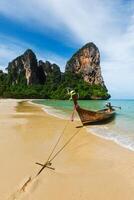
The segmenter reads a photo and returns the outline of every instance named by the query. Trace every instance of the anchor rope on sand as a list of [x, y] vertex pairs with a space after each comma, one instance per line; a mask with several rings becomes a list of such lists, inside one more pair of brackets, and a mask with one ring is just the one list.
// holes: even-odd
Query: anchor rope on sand
[[63, 149], [68, 145], [71, 141], [80, 131], [83, 126], [81, 126], [80, 129], [77, 130], [66, 142], [58, 151], [56, 154], [55, 152], [55, 154], [50, 160], [50, 162], [54, 160]]
[[[53, 156], [53, 154], [56, 149], [56, 148], [64, 134], [66, 129], [68, 125], [70, 120], [68, 120], [63, 129], [60, 135], [57, 140], [57, 141], [52, 150], [45, 163], [46, 164], [44, 164], [37, 162], [35, 163], [42, 167], [34, 177], [30, 176], [25, 182], [22, 187], [9, 197], [8, 200], [10, 199], [11, 200], [16, 200], [19, 196], [22, 193], [20, 192], [25, 192], [26, 187], [30, 184], [28, 183], [30, 183], [36, 179], [36, 177], [38, 177], [41, 172], [46, 168], [53, 170], [55, 170], [52, 166], [51, 168], [52, 163], [51, 163], [58, 155], [59, 154], [63, 151], [63, 150], [71, 141], [80, 131], [83, 126], [79, 127], [79, 128], [65, 143]], [[70, 121], [73, 121], [74, 116], [75, 108], [74, 108], [72, 116], [72, 120]]]
[[[50, 167], [52, 163], [51, 163], [62, 150], [68, 145], [73, 138], [80, 130], [76, 131], [77, 132], [73, 134], [75, 135], [70, 136], [72, 137], [68, 139], [70, 140], [66, 140], [68, 141], [58, 150], [58, 153], [57, 151], [51, 159], [51, 157], [53, 154], [56, 148], [59, 143], [65, 132], [65, 130], [67, 127], [70, 120], [68, 120], [65, 126], [58, 139], [51, 152], [49, 156], [48, 157], [47, 162], [46, 160], [45, 164], [40, 163], [36, 162], [36, 164], [41, 165], [39, 166], [43, 166], [42, 167], [36, 175], [37, 177], [44, 169], [45, 168], [53, 169], [54, 171], [54, 168]], [[70, 99], [71, 101], [73, 94], [74, 96], [75, 92], [74, 90], [70, 91], [69, 90], [68, 88], [67, 90], [69, 95], [71, 96]], [[74, 115], [76, 108], [76, 106], [74, 106], [74, 109], [72, 114], [71, 121], [75, 120], [74, 119]]]
[[66, 129], [69, 123], [69, 120], [68, 120], [64, 128], [57, 141], [53, 148], [51, 153], [50, 154], [48, 158], [48, 161], [50, 159], [52, 155], [60, 141], [63, 136]]
[[51, 159], [51, 157], [60, 141], [64, 134], [64, 133], [69, 121], [68, 121], [65, 126], [56, 143], [54, 146], [54, 147], [47, 160], [45, 164], [37, 163], [37, 162], [35, 163], [42, 166], [42, 167], [39, 172], [38, 172], [36, 176], [38, 176], [44, 169], [45, 168], [49, 168], [54, 170], [55, 169], [50, 167], [52, 163], [51, 163], [58, 155], [62, 150], [63, 152], [63, 150], [71, 141], [80, 131], [83, 126], [74, 133], [65, 143], [53, 156]]
[[45, 163], [46, 164], [42, 164], [38, 162], [35, 163], [38, 164], [40, 167], [41, 165], [41, 168], [35, 176], [30, 176], [20, 189], [19, 189], [7, 199], [10, 200], [16, 200], [19, 196], [20, 194], [21, 196], [21, 193], [25, 192], [26, 189], [28, 185], [36, 179], [42, 171], [46, 168], [53, 170], [55, 170], [52, 166], [51, 168], [52, 163], [51, 163], [64, 149], [71, 141], [80, 131], [83, 126], [82, 126], [71, 136], [59, 150], [54, 154], [54, 152], [61, 139], [65, 133], [65, 131], [69, 123], [69, 120], [68, 120], [63, 129], [63, 130], [58, 138], [56, 143], [53, 148]]
[[51, 166], [51, 162], [49, 161], [56, 148], [60, 141], [63, 136], [69, 122], [69, 120], [68, 120], [63, 129], [63, 130], [58, 138], [58, 139], [51, 152], [47, 159], [48, 160], [44, 163], [46, 164], [42, 164], [37, 162], [34, 164], [37, 164], [41, 166], [42, 166], [42, 167], [38, 173], [35, 175], [37, 176], [43, 171], [45, 167], [50, 168], [48, 169], [53, 169], [54, 171], [54, 168], [49, 167]]
[[[32, 177], [30, 176], [28, 179], [23, 185], [20, 189], [21, 190], [18, 190], [15, 196], [17, 195], [17, 197], [20, 192], [25, 192], [26, 187], [28, 186], [30, 182], [32, 182], [35, 178], [39, 176], [39, 173], [40, 175], [42, 171], [46, 168], [53, 170], [55, 170], [52, 166], [51, 168], [52, 163], [51, 163], [63, 150], [71, 141], [80, 131], [83, 126], [82, 126], [71, 136], [59, 150], [53, 155], [54, 152], [61, 139], [62, 138], [69, 123], [69, 120], [68, 120], [63, 129], [63, 130], [58, 138], [58, 139], [51, 152], [49, 156], [48, 157], [47, 162], [46, 160], [45, 164], [42, 164], [38, 162], [36, 162], [36, 164], [41, 166], [42, 167], [36, 175]], [[15, 199], [17, 198], [12, 198]]]

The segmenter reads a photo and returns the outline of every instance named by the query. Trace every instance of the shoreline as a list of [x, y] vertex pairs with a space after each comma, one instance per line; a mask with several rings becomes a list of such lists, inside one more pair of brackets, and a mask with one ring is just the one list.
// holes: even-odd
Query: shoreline
[[[54, 107], [43, 105], [44, 104], [40, 104], [32, 102], [34, 100], [28, 100], [28, 102], [34, 105], [38, 106], [45, 112], [49, 115], [54, 116], [52, 117], [56, 117], [60, 119], [69, 120], [69, 117], [71, 121], [71, 116], [64, 116], [64, 112], [63, 114], [58, 114], [60, 113], [56, 114], [56, 110], [57, 109], [52, 108]], [[123, 148], [127, 149], [134, 152], [134, 148], [132, 148], [130, 144], [124, 144], [120, 142], [122, 141], [118, 141], [118, 139], [113, 137], [111, 138], [107, 136], [102, 135], [92, 130], [92, 127], [89, 126], [85, 128], [88, 130], [86, 131], [102, 139], [106, 140], [111, 141], [120, 146]], [[76, 119], [75, 117], [74, 121], [80, 121], [79, 118], [79, 117], [76, 112], [77, 117], [76, 115]], [[52, 109], [51, 110], [51, 111], [48, 110]], [[59, 110], [57, 110], [57, 111], [61, 111]], [[96, 127], [99, 128], [99, 126]]]
[[[48, 200], [59, 199], [70, 200], [84, 200], [86, 199], [103, 200], [107, 199], [112, 200], [132, 200], [134, 195], [134, 179], [133, 181], [134, 173], [133, 169], [134, 163], [134, 153], [127, 149], [121, 147], [111, 141], [105, 140], [92, 134], [87, 133], [86, 129], [82, 128], [80, 133], [76, 136], [61, 154], [53, 161], [52, 165], [55, 169], [54, 171], [47, 169], [29, 186], [27, 188], [25, 192], [21, 194], [15, 199], [28, 200], [36, 200], [38, 199], [43, 200], [46, 196]], [[14, 103], [8, 101], [0, 104], [1, 119], [7, 123], [0, 123], [0, 130], [3, 130], [0, 135], [1, 146], [0, 144], [1, 169], [0, 174], [1, 179], [0, 184], [0, 199], [5, 200], [17, 191], [20, 186], [30, 175], [35, 175], [40, 168], [39, 166], [35, 165], [35, 162], [44, 162], [47, 158], [56, 142], [61, 132], [65, 126], [66, 120], [62, 120], [51, 116], [44, 112], [40, 107], [30, 104], [27, 102]], [[58, 148], [60, 148], [76, 130], [76, 126], [80, 125], [80, 122], [74, 121], [76, 122], [70, 122], [65, 132], [65, 134]], [[9, 200], [13, 200], [10, 197]]]

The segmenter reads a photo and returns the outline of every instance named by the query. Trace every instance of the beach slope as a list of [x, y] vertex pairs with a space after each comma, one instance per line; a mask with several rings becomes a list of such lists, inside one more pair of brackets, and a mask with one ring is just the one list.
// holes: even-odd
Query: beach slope
[[[134, 192], [134, 152], [119, 146], [111, 141], [102, 139], [87, 132], [85, 128], [77, 128], [82, 124], [79, 122], [69, 122], [49, 115], [42, 110], [40, 106], [31, 104], [26, 101], [21, 102], [16, 100], [1, 100], [0, 101], [0, 183], [0, 200], [8, 199], [39, 200], [57, 200], [61, 199], [66, 200], [84, 200], [88, 199], [95, 200], [133, 200]], [[19, 192], [21, 188], [28, 179], [30, 177], [34, 177], [40, 169], [41, 167], [35, 164], [35, 162], [45, 163], [53, 147], [67, 122], [68, 124], [65, 130], [64, 135], [57, 149], [58, 149], [76, 132], [80, 129], [79, 133], [78, 133], [64, 150], [53, 160], [52, 165], [56, 170], [47, 169], [45, 168], [40, 175], [28, 184], [23, 191]]]

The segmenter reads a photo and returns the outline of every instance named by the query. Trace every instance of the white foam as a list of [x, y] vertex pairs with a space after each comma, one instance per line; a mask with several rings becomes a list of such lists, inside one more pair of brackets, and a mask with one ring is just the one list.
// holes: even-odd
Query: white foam
[[[117, 130], [117, 132], [110, 129], [109, 126], [105, 125], [99, 125], [97, 126], [90, 126], [86, 127], [86, 130], [91, 133], [95, 135], [104, 139], [113, 141], [117, 144], [121, 146], [130, 150], [134, 151], [134, 141], [126, 135], [119, 135]], [[36, 103], [30, 101], [30, 103], [34, 104], [41, 107], [45, 112], [55, 117], [57, 117], [61, 119], [69, 120], [71, 117], [61, 110], [56, 109], [50, 106], [48, 106]], [[76, 119], [74, 120], [78, 120], [78, 116], [74, 118]]]
[[[60, 110], [51, 106], [47, 106], [42, 104], [35, 103], [31, 101], [29, 101], [29, 103], [39, 106], [40, 108], [48, 114], [61, 119], [67, 120], [71, 120], [71, 114], [69, 113], [64, 112], [66, 111]], [[78, 121], [79, 119], [77, 113], [75, 113], [74, 120], [74, 121]]]
[[65, 119], [65, 120], [69, 119], [70, 116], [66, 114], [66, 113], [61, 110], [56, 109], [50, 106], [48, 106], [41, 104], [35, 103], [31, 101], [28, 102], [35, 105], [36, 105], [40, 107], [42, 107], [40, 108], [48, 114], [61, 119]]
[[117, 144], [132, 151], [134, 151], [134, 141], [129, 138], [129, 137], [124, 135], [122, 136], [117, 133], [114, 132], [110, 130], [109, 129], [106, 125], [105, 127], [103, 126], [104, 127], [99, 126], [99, 127], [97, 126], [95, 127], [88, 127], [86, 128], [88, 132], [89, 132], [99, 137], [104, 139], [113, 141]]
[[50, 106], [43, 106], [42, 108], [46, 113], [51, 115], [55, 117], [57, 117], [61, 119], [67, 119], [65, 120], [69, 119], [69, 116], [65, 115], [66, 114], [62, 111], [54, 108]]

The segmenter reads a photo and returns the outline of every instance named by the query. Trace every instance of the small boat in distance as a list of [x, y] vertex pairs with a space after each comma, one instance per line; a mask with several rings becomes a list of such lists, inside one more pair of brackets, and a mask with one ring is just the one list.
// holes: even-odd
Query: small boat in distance
[[106, 104], [107, 108], [100, 110], [97, 111], [87, 110], [80, 107], [77, 101], [78, 99], [78, 95], [73, 91], [72, 90], [71, 97], [74, 103], [75, 108], [78, 114], [83, 125], [96, 124], [100, 124], [107, 123], [114, 119], [116, 113], [114, 108], [113, 107], [112, 105], [111, 107], [111, 103]]

